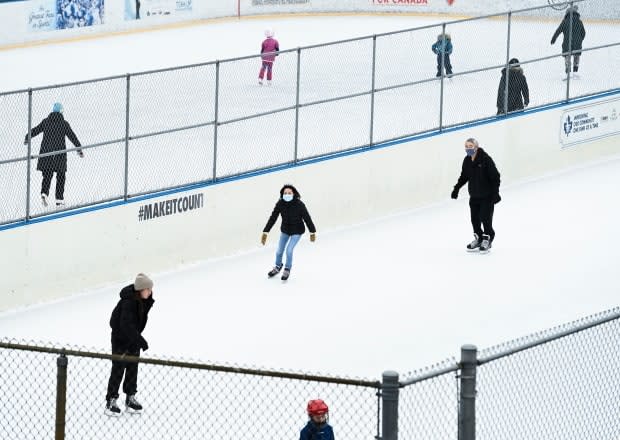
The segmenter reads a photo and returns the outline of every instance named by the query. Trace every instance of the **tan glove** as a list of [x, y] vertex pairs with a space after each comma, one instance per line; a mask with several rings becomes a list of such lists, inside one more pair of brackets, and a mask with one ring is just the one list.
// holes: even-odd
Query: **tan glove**
[[265, 232], [263, 232], [261, 238], [261, 244], [264, 245], [265, 245], [267, 238], [268, 234]]
[[310, 236], [310, 240], [311, 242], [315, 242], [316, 238], [316, 234], [315, 233], [311, 233]]

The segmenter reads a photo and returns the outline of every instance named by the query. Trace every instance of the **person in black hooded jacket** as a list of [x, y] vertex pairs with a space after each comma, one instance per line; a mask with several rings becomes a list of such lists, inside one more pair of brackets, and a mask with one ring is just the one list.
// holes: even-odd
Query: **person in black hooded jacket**
[[571, 51], [573, 52], [573, 72], [578, 72], [579, 65], [582, 46], [582, 43], [585, 38], [586, 34], [585, 28], [578, 12], [578, 6], [574, 5], [568, 8], [562, 21], [554, 33], [551, 40], [551, 45], [554, 44], [560, 33], [563, 33], [562, 53], [564, 53], [565, 63], [565, 72], [568, 76], [570, 72], [570, 54], [566, 54]]
[[[29, 141], [29, 134], [31, 139], [43, 132], [43, 137], [40, 148], [39, 154], [42, 154], [66, 150], [65, 137], [68, 137], [74, 146], [78, 148], [77, 153], [82, 159], [84, 156], [83, 150], [79, 149], [81, 145], [70, 125], [63, 117], [63, 105], [55, 102], [52, 113], [44, 119], [27, 134], [25, 138], [24, 144], [27, 145]], [[37, 162], [37, 170], [42, 172], [43, 177], [41, 191], [41, 198], [44, 206], [48, 205], [49, 190], [51, 185], [53, 174], [56, 173], [56, 189], [55, 193], [57, 206], [64, 206], [64, 200], [65, 177], [67, 169], [67, 157], [65, 152], [53, 155], [40, 157]]]
[[471, 220], [475, 238], [467, 247], [468, 251], [488, 252], [495, 237], [495, 232], [492, 225], [495, 204], [502, 200], [499, 194], [500, 182], [500, 175], [493, 160], [479, 145], [478, 141], [472, 137], [465, 141], [465, 149], [467, 154], [463, 160], [461, 174], [451, 194], [451, 199], [457, 199], [460, 188], [467, 183], [470, 197], [469, 203]]
[[[509, 61], [508, 88], [508, 93], [507, 112], [522, 110], [529, 105], [529, 90], [526, 78], [520, 65], [518, 59], [514, 58]], [[501, 75], [497, 96], [497, 114], [503, 114], [505, 110], [506, 82], [506, 68], [502, 68]]]
[[[148, 319], [148, 314], [154, 303], [152, 295], [153, 282], [147, 275], [140, 273], [136, 278], [134, 283], [123, 288], [120, 293], [120, 299], [113, 311], [110, 318], [112, 354], [121, 355], [140, 356], [140, 348], [144, 351], [148, 349], [148, 343], [141, 334], [145, 327]], [[106, 414], [113, 416], [119, 416], [121, 411], [116, 402], [119, 396], [119, 388], [124, 375], [123, 391], [126, 395], [125, 403], [128, 411], [140, 412], [143, 406], [136, 400], [138, 367], [138, 363], [134, 362], [112, 361], [112, 367], [106, 395]]]
[[304, 222], [307, 225], [310, 232], [310, 239], [313, 243], [316, 238], [316, 228], [305, 205], [300, 199], [300, 195], [296, 188], [292, 185], [287, 184], [282, 187], [280, 191], [280, 197], [273, 210], [262, 233], [261, 242], [264, 246], [266, 242], [268, 234], [280, 214], [282, 218], [280, 238], [276, 255], [275, 267], [268, 273], [268, 277], [272, 277], [279, 273], [282, 268], [282, 258], [286, 249], [286, 263], [281, 279], [286, 280], [289, 278], [293, 260], [293, 251], [301, 237], [305, 232]]

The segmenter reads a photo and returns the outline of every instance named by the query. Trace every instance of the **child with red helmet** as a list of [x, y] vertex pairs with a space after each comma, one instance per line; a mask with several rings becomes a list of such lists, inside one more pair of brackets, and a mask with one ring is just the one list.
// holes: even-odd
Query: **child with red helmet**
[[309, 400], [307, 407], [307, 412], [310, 419], [304, 428], [300, 431], [300, 440], [334, 440], [334, 435], [332, 427], [328, 423], [328, 407], [324, 401], [319, 399], [314, 400]]

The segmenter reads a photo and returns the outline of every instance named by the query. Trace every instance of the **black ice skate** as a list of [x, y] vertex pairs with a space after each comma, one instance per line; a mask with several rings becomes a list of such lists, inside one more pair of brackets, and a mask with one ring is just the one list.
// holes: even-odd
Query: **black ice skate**
[[290, 269], [286, 268], [285, 268], [281, 277], [281, 280], [285, 281], [288, 280], [288, 279], [290, 275]]
[[467, 251], [470, 252], [474, 252], [478, 251], [481, 245], [481, 241], [479, 237], [476, 233], [474, 233], [474, 237], [475, 237], [473, 241], [467, 245]]
[[490, 250], [492, 246], [491, 242], [490, 237], [489, 235], [483, 234], [482, 239], [482, 241], [480, 245], [480, 253], [488, 253]]
[[279, 273], [282, 268], [281, 264], [280, 266], [274, 266], [274, 268], [269, 272], [268, 273], [268, 277], [271, 278]]
[[106, 403], [106, 405], [105, 414], [109, 416], [115, 417], [119, 417], [121, 414], [121, 409], [118, 407], [117, 402], [115, 398], [110, 398]]
[[141, 404], [136, 400], [135, 395], [128, 395], [126, 399], [125, 406], [126, 404], [126, 410], [129, 412], [135, 413], [139, 413], [141, 412], [143, 408]]

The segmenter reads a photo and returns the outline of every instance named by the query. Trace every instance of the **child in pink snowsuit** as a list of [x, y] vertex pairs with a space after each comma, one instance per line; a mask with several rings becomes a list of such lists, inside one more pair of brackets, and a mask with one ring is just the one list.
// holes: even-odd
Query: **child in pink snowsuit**
[[262, 42], [261, 51], [262, 66], [259, 73], [259, 84], [263, 84], [263, 80], [266, 70], [267, 72], [267, 79], [269, 85], [272, 78], [272, 69], [275, 58], [278, 54], [279, 48], [279, 44], [277, 40], [273, 38], [273, 32], [271, 29], [267, 29], [265, 32], [266, 39]]

